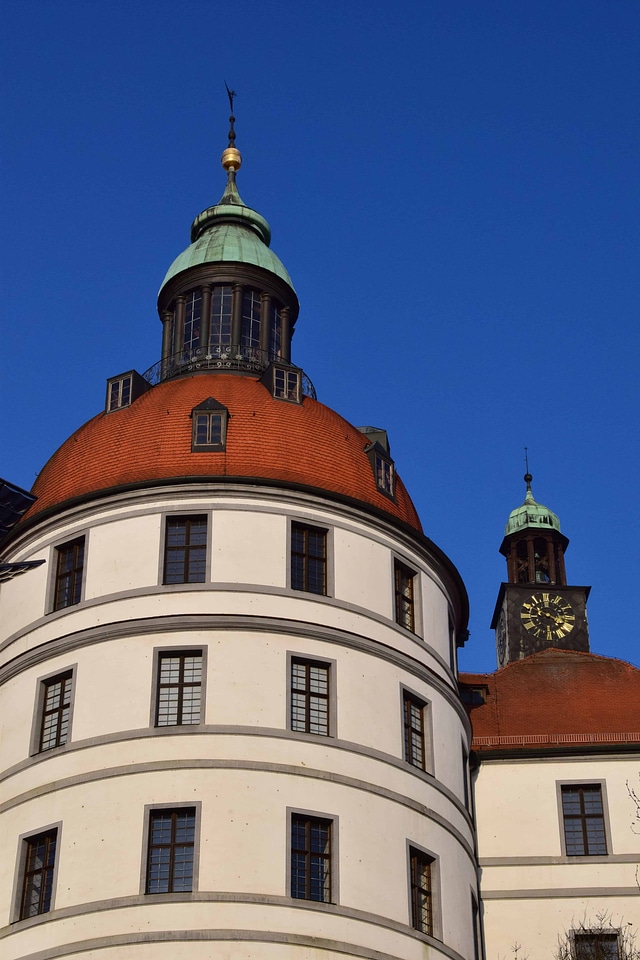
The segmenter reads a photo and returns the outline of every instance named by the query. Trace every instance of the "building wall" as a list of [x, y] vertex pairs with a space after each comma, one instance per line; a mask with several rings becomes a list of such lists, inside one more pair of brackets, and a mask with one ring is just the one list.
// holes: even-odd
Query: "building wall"
[[[543, 756], [517, 759], [483, 759], [474, 784], [487, 959], [513, 957], [512, 944], [521, 943], [521, 955], [533, 960], [553, 957], [559, 936], [583, 923], [590, 928], [597, 927], [597, 915], [608, 914], [615, 928], [631, 922], [631, 930], [640, 926], [640, 893], [637, 870], [640, 859], [640, 835], [632, 829], [636, 811], [626, 785], [637, 783], [640, 753], [621, 754], [612, 746], [610, 754], [582, 754], [577, 747], [575, 757]], [[607, 846], [606, 856], [566, 856], [560, 785], [601, 785]]]
[[[356, 509], [285, 491], [195, 486], [109, 497], [42, 521], [15, 543], [10, 559], [46, 559], [44, 567], [2, 586], [0, 608], [4, 634], [0, 675], [5, 723], [0, 801], [0, 925], [7, 959], [88, 955], [137, 957], [151, 942], [154, 958], [177, 938], [181, 956], [204, 956], [202, 944], [184, 933], [192, 930], [208, 944], [206, 956], [262, 957], [319, 954], [419, 958], [425, 955], [473, 958], [472, 893], [477, 899], [473, 828], [466, 806], [463, 750], [469, 750], [469, 727], [456, 694], [449, 626], [460, 600], [422, 541]], [[145, 895], [143, 880], [148, 806], [197, 805], [197, 878], [192, 893]], [[206, 651], [205, 710], [198, 726], [154, 727], [154, 665], [158, 650]], [[288, 876], [290, 811], [315, 813], [334, 821], [331, 904], [291, 899]], [[51, 912], [25, 920], [14, 919], [20, 837], [31, 836], [58, 824], [57, 876]], [[290, 656], [330, 662], [333, 697], [330, 737], [293, 732], [288, 723]], [[162, 548], [166, 515], [208, 515], [207, 578], [203, 584], [163, 585]], [[290, 588], [289, 559], [291, 518], [326, 528], [329, 546], [329, 595], [321, 597]], [[44, 753], [34, 752], [34, 725], [43, 678], [72, 668], [75, 674], [69, 742]], [[411, 843], [434, 857], [434, 936], [411, 929], [407, 847]], [[82, 602], [55, 612], [51, 610], [57, 547], [83, 534], [87, 538]], [[404, 759], [402, 697], [404, 688], [425, 702], [427, 770], [419, 770]], [[416, 633], [394, 622], [393, 558], [416, 570]]]

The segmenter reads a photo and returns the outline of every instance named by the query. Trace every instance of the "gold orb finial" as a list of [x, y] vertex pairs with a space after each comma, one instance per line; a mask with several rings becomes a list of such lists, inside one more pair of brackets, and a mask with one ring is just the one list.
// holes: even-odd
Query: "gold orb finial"
[[223, 152], [221, 158], [222, 167], [227, 171], [232, 170], [236, 171], [240, 169], [242, 162], [242, 158], [239, 150], [235, 147], [229, 146]]

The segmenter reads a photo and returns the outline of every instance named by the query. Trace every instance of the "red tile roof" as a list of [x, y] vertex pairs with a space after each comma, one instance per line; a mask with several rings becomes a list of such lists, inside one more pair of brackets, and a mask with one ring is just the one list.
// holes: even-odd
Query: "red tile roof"
[[483, 753], [496, 750], [566, 746], [571, 744], [640, 743], [640, 669], [620, 660], [581, 652], [551, 649], [514, 662], [490, 674], [460, 674], [460, 685], [486, 689], [486, 702], [468, 707], [473, 729], [473, 748]]
[[[248, 376], [201, 373], [193, 376], [167, 381], [150, 389], [127, 408], [94, 417], [71, 436], [45, 464], [32, 490], [38, 498], [27, 517], [74, 498], [122, 485], [197, 477], [217, 477], [263, 479], [317, 488], [362, 502], [422, 531], [418, 515], [400, 478], [396, 479], [395, 502], [378, 491], [369, 461], [363, 450], [369, 441], [362, 433], [329, 408], [309, 397], [300, 405], [274, 399], [265, 386]], [[191, 452], [192, 423], [190, 410], [211, 396], [228, 408], [230, 415], [225, 452]]]

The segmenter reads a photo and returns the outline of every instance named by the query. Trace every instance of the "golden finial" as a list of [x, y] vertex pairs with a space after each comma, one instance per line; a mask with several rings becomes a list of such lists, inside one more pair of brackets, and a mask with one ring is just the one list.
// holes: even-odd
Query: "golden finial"
[[229, 174], [233, 174], [240, 169], [242, 162], [242, 158], [239, 151], [235, 146], [236, 133], [234, 127], [235, 120], [233, 102], [236, 95], [235, 91], [230, 90], [225, 81], [225, 86], [227, 91], [230, 107], [230, 127], [228, 137], [228, 147], [223, 151], [221, 159], [222, 166]]

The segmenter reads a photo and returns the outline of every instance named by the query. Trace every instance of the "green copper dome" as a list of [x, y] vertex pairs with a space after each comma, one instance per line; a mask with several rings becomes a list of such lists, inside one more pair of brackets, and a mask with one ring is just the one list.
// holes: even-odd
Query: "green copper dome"
[[268, 222], [258, 213], [244, 204], [239, 195], [235, 182], [234, 171], [229, 171], [229, 179], [220, 203], [206, 209], [195, 218], [191, 228], [191, 244], [172, 263], [162, 283], [161, 290], [170, 279], [186, 269], [205, 263], [216, 262], [230, 262], [254, 265], [273, 273], [294, 289], [289, 274], [280, 260], [269, 247], [271, 232]]
[[558, 516], [547, 507], [535, 501], [531, 488], [531, 474], [526, 474], [524, 479], [527, 485], [527, 489], [524, 503], [510, 513], [505, 529], [505, 536], [515, 533], [525, 528], [529, 527], [549, 530], [552, 529], [560, 532], [560, 522]]

